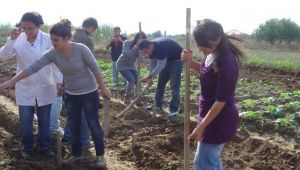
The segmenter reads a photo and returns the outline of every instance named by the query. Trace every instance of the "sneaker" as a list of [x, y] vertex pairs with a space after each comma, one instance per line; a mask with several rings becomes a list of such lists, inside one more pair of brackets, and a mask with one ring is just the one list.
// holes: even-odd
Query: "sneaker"
[[22, 151], [21, 154], [24, 159], [28, 159], [32, 157], [32, 153], [28, 152], [26, 152]]
[[88, 141], [87, 143], [82, 145], [82, 149], [89, 149], [95, 146], [94, 144], [95, 143], [89, 140]]
[[176, 111], [174, 112], [170, 112], [169, 115], [170, 117], [174, 117], [178, 115], [178, 112]]
[[[146, 110], [152, 111], [153, 109], [153, 105], [149, 105], [151, 106], [147, 106]], [[162, 110], [162, 107], [157, 107], [156, 105], [155, 110]]]
[[82, 162], [83, 158], [82, 156], [77, 157], [73, 156], [71, 156], [71, 157], [62, 161], [63, 164], [71, 164], [78, 163]]
[[106, 167], [106, 161], [104, 155], [100, 156], [96, 156], [96, 167], [98, 168], [102, 168]]
[[52, 157], [56, 155], [55, 154], [52, 150], [49, 150], [41, 152], [44, 156], [48, 157]]
[[38, 118], [35, 112], [33, 119], [33, 123], [35, 124], [38, 124]]

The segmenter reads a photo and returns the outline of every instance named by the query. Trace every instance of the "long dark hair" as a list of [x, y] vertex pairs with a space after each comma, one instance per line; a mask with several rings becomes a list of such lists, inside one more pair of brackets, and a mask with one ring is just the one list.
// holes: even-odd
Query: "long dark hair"
[[145, 33], [144, 32], [140, 32], [136, 34], [135, 35], [132, 41], [131, 40], [131, 45], [132, 47], [135, 46], [141, 36], [142, 39], [147, 39], [147, 37]]
[[217, 22], [210, 19], [205, 19], [201, 21], [200, 21], [193, 31], [193, 35], [198, 47], [199, 46], [204, 47], [213, 48], [213, 44], [219, 41], [219, 43], [216, 48], [215, 51], [215, 62], [217, 69], [222, 69], [225, 58], [229, 52], [232, 52], [235, 56], [238, 63], [241, 64], [243, 60], [245, 57], [244, 53], [235, 45], [230, 41], [230, 39], [242, 42], [243, 40], [237, 37], [231, 36], [225, 34], [221, 25], [221, 24], [217, 23]]

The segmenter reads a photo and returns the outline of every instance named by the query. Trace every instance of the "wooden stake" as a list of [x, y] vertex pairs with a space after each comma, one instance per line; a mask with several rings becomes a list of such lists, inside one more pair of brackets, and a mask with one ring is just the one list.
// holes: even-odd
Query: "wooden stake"
[[[141, 85], [140, 81], [141, 77], [140, 73], [141, 65], [142, 55], [140, 55], [140, 50], [138, 47], [138, 53], [137, 66], [138, 72], [137, 77], [136, 92], [136, 96], [138, 96], [140, 94], [141, 90]], [[139, 31], [141, 37], [142, 30], [141, 26], [141, 22], [139, 22]]]
[[134, 133], [132, 136], [132, 148], [133, 150], [136, 145], [137, 143], [137, 135], [138, 137], [137, 133]]
[[103, 125], [103, 131], [106, 138], [109, 135], [110, 131], [110, 103], [109, 99], [104, 98], [104, 110]]
[[62, 167], [62, 159], [61, 144], [61, 132], [58, 130], [57, 129], [56, 136], [56, 145], [57, 153], [56, 155], [57, 159], [57, 163], [58, 169], [61, 169]]
[[[190, 133], [190, 66], [188, 62], [185, 62], [185, 80], [186, 86], [185, 84], [184, 109], [184, 170], [189, 170], [190, 168], [190, 143], [188, 139], [187, 139]], [[190, 49], [190, 43], [191, 25], [191, 10], [192, 9], [188, 8], [186, 10], [186, 49]]]

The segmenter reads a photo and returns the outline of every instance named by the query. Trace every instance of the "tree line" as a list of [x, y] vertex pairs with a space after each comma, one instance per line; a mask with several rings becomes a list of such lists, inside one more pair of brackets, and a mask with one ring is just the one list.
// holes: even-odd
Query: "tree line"
[[275, 18], [267, 20], [264, 24], [262, 24], [255, 30], [253, 34], [256, 40], [263, 40], [268, 42], [273, 45], [273, 44], [277, 42], [280, 44], [283, 42], [285, 42], [289, 44], [291, 44], [291, 42], [299, 41], [300, 39], [300, 27], [294, 22], [289, 19], [280, 19]]
[[[274, 18], [268, 20], [262, 24], [253, 32], [252, 37], [259, 41], [266, 41], [272, 44], [285, 42], [289, 44], [296, 41], [300, 41], [300, 27], [294, 22], [289, 19], [280, 19]], [[94, 37], [93, 37], [95, 41], [100, 41], [104, 42], [109, 40], [113, 34], [113, 27], [109, 25], [103, 24], [105, 25], [100, 25], [96, 32]], [[9, 24], [0, 24], [0, 45], [5, 43], [7, 37], [10, 31], [14, 26]], [[152, 33], [148, 33], [147, 35], [149, 39], [158, 38], [156, 37], [166, 36], [166, 32], [163, 33], [159, 30]], [[49, 31], [50, 26], [45, 24], [40, 28], [45, 32]], [[177, 38], [181, 39], [182, 35], [179, 34], [177, 35], [171, 37], [177, 39]], [[125, 36], [131, 37], [131, 34]]]

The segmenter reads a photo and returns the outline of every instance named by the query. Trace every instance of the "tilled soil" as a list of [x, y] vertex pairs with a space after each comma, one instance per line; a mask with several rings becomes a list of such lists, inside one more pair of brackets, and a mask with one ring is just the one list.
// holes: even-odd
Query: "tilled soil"
[[[141, 107], [134, 107], [123, 116], [123, 121], [111, 116], [111, 134], [105, 139], [106, 145], [106, 154], [108, 165], [107, 169], [183, 169], [183, 122], [180, 116], [176, 118], [172, 118], [168, 117], [166, 112], [162, 111], [158, 111], [155, 116], [154, 114]], [[257, 133], [248, 132], [246, 126], [241, 126], [238, 133], [237, 137], [227, 143], [222, 153], [222, 158], [224, 169], [288, 169], [300, 169], [300, 152], [299, 143], [282, 140], [278, 140], [276, 136], [269, 134], [265, 136], [266, 129], [262, 131], [260, 128]], [[34, 159], [27, 160], [23, 159], [20, 154], [19, 127], [19, 123], [17, 111], [14, 107], [14, 100], [9, 100], [3, 97], [0, 103], [0, 169], [9, 170], [13, 170], [17, 169], [22, 170], [41, 169], [45, 170], [52, 169], [58, 169], [56, 165], [56, 158], [47, 158], [42, 156], [36, 148]], [[94, 148], [84, 152], [85, 156], [90, 156], [83, 161], [76, 164], [64, 165], [62, 169], [96, 169], [93, 165], [93, 155], [95, 155]], [[111, 101], [111, 115], [118, 115], [126, 106], [118, 101]], [[64, 145], [62, 148], [63, 158], [70, 157], [70, 147]], [[11, 76], [9, 71], [4, 71], [0, 77], [0, 82], [7, 79]], [[9, 98], [14, 99], [14, 90], [1, 93]], [[191, 169], [192, 167], [192, 161], [195, 148], [192, 148], [191, 155]], [[135, 146], [132, 145], [133, 138], [137, 140]], [[191, 130], [196, 124], [192, 121]], [[291, 141], [295, 136], [288, 136]], [[65, 117], [61, 116], [62, 122], [64, 122]], [[101, 109], [101, 120], [103, 111]], [[276, 76], [282, 79], [282, 76]], [[295, 84], [291, 81], [291, 85]], [[252, 122], [245, 122], [250, 124]]]

